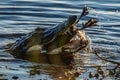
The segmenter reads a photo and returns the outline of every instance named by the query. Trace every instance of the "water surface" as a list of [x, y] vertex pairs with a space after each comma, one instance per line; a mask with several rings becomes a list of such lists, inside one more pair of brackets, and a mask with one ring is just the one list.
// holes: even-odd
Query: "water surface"
[[[5, 53], [6, 48], [5, 45], [15, 42], [18, 39], [23, 35], [28, 33], [34, 30], [35, 28], [40, 27], [50, 27], [63, 21], [70, 15], [77, 15], [79, 16], [82, 10], [83, 6], [87, 5], [90, 9], [90, 14], [88, 15], [83, 19], [79, 22], [78, 26], [79, 28], [81, 27], [81, 23], [88, 20], [89, 18], [93, 18], [99, 21], [98, 24], [100, 26], [86, 29], [86, 33], [90, 36], [92, 40], [91, 44], [93, 48], [96, 48], [100, 50], [100, 56], [104, 57], [107, 59], [120, 63], [120, 1], [118, 0], [106, 0], [104, 1], [100, 0], [94, 1], [96, 0], [75, 0], [77, 1], [71, 0], [42, 0], [1, 0], [0, 5], [0, 79], [6, 79], [11, 80], [11, 79], [16, 77], [20, 80], [38, 80], [43, 79], [52, 80], [58, 77], [57, 70], [54, 74], [49, 72], [51, 68], [45, 71], [43, 70], [43, 66], [46, 67], [50, 66], [48, 65], [42, 65], [38, 63], [33, 63], [29, 61], [19, 59], [15, 59], [13, 56], [6, 52]], [[116, 64], [99, 59], [96, 55], [91, 53], [92, 54], [87, 55], [87, 56], [86, 60], [83, 60], [84, 66], [81, 68], [84, 68], [85, 72], [75, 78], [78, 80], [88, 80], [86, 79], [93, 80], [98, 80], [98, 78], [94, 77], [90, 78], [89, 74], [91, 72], [95, 75], [99, 74], [99, 79], [108, 80], [116, 80], [120, 79], [120, 74], [116, 76], [115, 75], [111, 75], [110, 77], [109, 73], [111, 70], [115, 68]], [[102, 69], [101, 72], [103, 70], [106, 76], [107, 77], [105, 77], [98, 72], [97, 72], [101, 67], [102, 65]], [[61, 68], [62, 71], [62, 67], [59, 66], [55, 68], [57, 69]], [[29, 71], [31, 71], [35, 72], [35, 74], [31, 74], [31, 72]], [[36, 72], [36, 68], [38, 68], [37, 72]], [[55, 71], [54, 69], [51, 70]], [[85, 53], [84, 56], [86, 55]]]

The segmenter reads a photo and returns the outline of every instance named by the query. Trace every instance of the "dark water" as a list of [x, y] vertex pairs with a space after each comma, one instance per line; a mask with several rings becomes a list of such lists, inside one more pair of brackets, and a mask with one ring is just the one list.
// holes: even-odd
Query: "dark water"
[[[0, 0], [0, 79], [11, 80], [14, 78], [18, 77], [18, 79], [16, 80], [52, 80], [57, 77], [58, 79], [58, 75], [60, 80], [59, 72], [50, 73], [48, 72], [55, 69], [49, 69], [45, 71], [42, 69], [43, 65], [36, 63], [34, 63], [24, 60], [18, 59], [14, 59], [9, 53], [5, 52], [6, 47], [4, 46], [7, 44], [15, 42], [19, 37], [34, 30], [37, 27], [50, 27], [64, 20], [70, 15], [74, 14], [75, 15], [80, 15], [83, 6], [87, 5], [90, 9], [90, 14], [85, 18], [78, 24], [78, 27], [80, 27], [82, 21], [86, 21], [90, 18], [94, 18], [99, 21], [98, 23], [99, 27], [93, 27], [85, 30], [87, 34], [91, 37], [92, 41], [91, 45], [92, 45], [93, 48], [96, 48], [100, 50], [100, 55], [110, 60], [120, 63], [120, 0], [69, 0]], [[113, 75], [110, 76], [109, 72], [114, 68], [115, 68], [116, 64], [109, 62], [101, 60], [95, 55], [93, 54], [89, 54], [83, 61], [84, 64], [87, 63], [84, 67], [85, 72], [75, 78], [78, 80], [100, 80], [98, 79], [105, 80], [119, 80], [120, 78], [120, 74], [117, 74], [117, 76]], [[103, 78], [103, 73], [101, 76], [97, 69], [101, 69], [101, 65], [102, 66], [102, 70], [100, 71], [104, 71], [106, 77]], [[99, 74], [99, 78], [96, 77], [90, 78], [89, 73], [91, 72], [97, 76], [97, 72]], [[57, 69], [61, 69], [59, 65]], [[48, 63], [48, 65], [44, 65], [46, 68], [49, 64]]]

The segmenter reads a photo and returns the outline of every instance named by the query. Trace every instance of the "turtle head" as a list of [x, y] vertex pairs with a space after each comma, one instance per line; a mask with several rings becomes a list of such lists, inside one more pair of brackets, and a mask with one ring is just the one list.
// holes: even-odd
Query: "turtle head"
[[77, 28], [76, 25], [78, 22], [78, 17], [75, 15], [70, 15], [68, 18], [67, 23], [67, 27], [70, 29], [66, 32], [70, 35], [73, 35], [75, 32]]
[[74, 25], [77, 24], [78, 18], [76, 15], [72, 15], [68, 17], [68, 23], [69, 27], [70, 25]]
[[[71, 30], [74, 29], [74, 27], [76, 27], [76, 24], [77, 24], [78, 19], [76, 15], [72, 15], [68, 17], [68, 19], [66, 21], [63, 22], [58, 24], [58, 25], [49, 28], [43, 31], [43, 34], [42, 34], [42, 40], [44, 40], [44, 41], [49, 41], [50, 42], [50, 41], [53, 41], [58, 35], [61, 35], [67, 32], [67, 31], [70, 31], [69, 29], [71, 29]], [[76, 29], [76, 28], [75, 29]]]

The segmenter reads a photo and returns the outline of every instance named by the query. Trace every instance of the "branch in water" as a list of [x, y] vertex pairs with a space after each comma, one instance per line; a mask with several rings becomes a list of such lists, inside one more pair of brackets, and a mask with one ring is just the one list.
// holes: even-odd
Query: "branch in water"
[[115, 64], [120, 65], [120, 63], [118, 62], [117, 62], [110, 60], [104, 58], [98, 55], [99, 54], [99, 50], [94, 50], [94, 52], [93, 53], [99, 58], [105, 61], [110, 62]]
[[97, 22], [99, 21], [92, 19], [91, 19], [87, 22], [82, 24], [83, 27], [80, 29], [82, 30], [91, 26], [97, 26]]

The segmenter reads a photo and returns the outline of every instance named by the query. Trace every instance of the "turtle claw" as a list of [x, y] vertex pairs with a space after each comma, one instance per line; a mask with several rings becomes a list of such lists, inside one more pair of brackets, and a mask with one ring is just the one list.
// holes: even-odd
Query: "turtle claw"
[[86, 5], [84, 8], [83, 6], [83, 9], [82, 13], [80, 17], [81, 19], [84, 15], [85, 17], [89, 12], [88, 8], [89, 9]]
[[97, 26], [97, 22], [99, 22], [93, 19], [91, 19], [87, 22], [82, 24], [84, 26], [80, 29], [82, 30], [91, 26]]
[[78, 19], [77, 24], [81, 18], [85, 16], [89, 13], [89, 8], [86, 6], [84, 6], [81, 14]]

